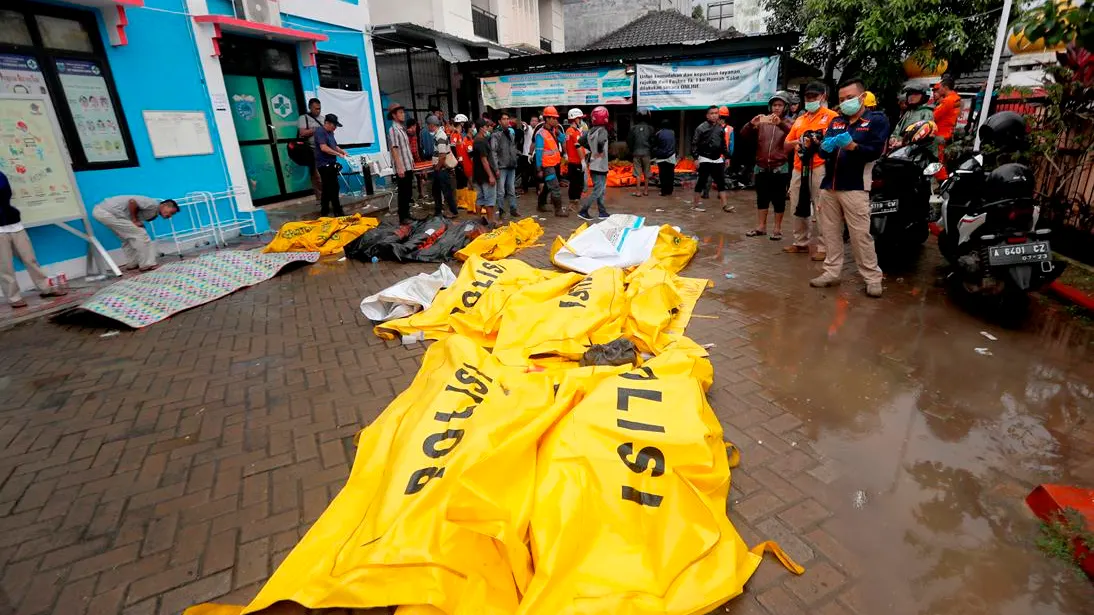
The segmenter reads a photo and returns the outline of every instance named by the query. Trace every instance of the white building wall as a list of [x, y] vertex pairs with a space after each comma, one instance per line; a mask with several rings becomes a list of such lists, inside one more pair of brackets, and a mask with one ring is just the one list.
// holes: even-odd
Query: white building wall
[[763, 6], [762, 0], [735, 0], [734, 7], [734, 27], [737, 31], [749, 35], [766, 33], [766, 12]]
[[368, 0], [366, 4], [374, 24], [411, 23], [430, 28], [437, 29], [434, 23], [434, 6], [435, 0]]
[[510, 46], [525, 45], [538, 48], [540, 32], [540, 11], [539, 6], [540, 0], [498, 0], [499, 8], [498, 16], [499, 20], [499, 42], [503, 45]]

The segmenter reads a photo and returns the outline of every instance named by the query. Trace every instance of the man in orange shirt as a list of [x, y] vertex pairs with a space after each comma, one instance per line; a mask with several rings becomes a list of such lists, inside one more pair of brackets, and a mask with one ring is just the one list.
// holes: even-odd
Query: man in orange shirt
[[935, 99], [934, 120], [937, 126], [937, 135], [947, 142], [951, 141], [961, 109], [961, 97], [954, 91], [955, 83], [954, 78], [949, 75], [944, 75], [941, 80], [935, 87]]
[[[825, 260], [825, 250], [816, 221], [815, 204], [819, 202], [820, 185], [825, 173], [824, 160], [815, 154], [820, 144], [819, 139], [812, 138], [809, 133], [824, 133], [832, 119], [838, 116], [837, 112], [827, 108], [826, 86], [819, 82], [810, 82], [804, 89], [804, 112], [795, 121], [785, 139], [784, 146], [787, 151], [792, 153], [794, 165], [790, 181], [790, 207], [794, 215], [794, 243], [783, 250], [789, 253], [809, 253], [811, 244], [815, 245], [813, 260], [821, 261]], [[811, 203], [800, 203], [803, 183], [805, 181]], [[801, 155], [806, 152], [810, 165], [803, 166]]]

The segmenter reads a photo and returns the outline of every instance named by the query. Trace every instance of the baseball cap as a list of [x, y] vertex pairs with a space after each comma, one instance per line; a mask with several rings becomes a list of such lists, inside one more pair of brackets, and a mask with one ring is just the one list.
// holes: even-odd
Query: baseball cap
[[327, 114], [324, 118], [324, 122], [329, 122], [333, 124], [337, 127], [342, 127], [342, 125], [339, 121], [337, 115], [333, 114]]

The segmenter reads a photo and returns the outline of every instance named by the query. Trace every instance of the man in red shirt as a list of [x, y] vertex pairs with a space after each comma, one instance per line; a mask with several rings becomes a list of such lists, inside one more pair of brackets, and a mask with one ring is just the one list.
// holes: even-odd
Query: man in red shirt
[[935, 99], [934, 120], [937, 126], [937, 135], [947, 142], [951, 141], [961, 109], [961, 97], [954, 91], [955, 83], [954, 78], [949, 75], [944, 75], [941, 80], [935, 87]]

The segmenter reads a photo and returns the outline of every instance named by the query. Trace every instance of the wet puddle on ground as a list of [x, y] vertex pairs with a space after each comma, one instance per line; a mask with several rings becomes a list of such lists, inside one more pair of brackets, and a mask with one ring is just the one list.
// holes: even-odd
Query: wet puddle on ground
[[1067, 316], [1034, 307], [1030, 323], [1020, 329], [997, 328], [955, 308], [942, 291], [919, 279], [887, 284], [887, 293], [899, 295], [898, 301], [873, 302], [846, 287], [819, 296], [804, 289], [787, 297], [752, 288], [714, 289], [703, 297], [707, 311], [762, 317], [746, 327], [751, 346], [760, 356], [759, 377], [781, 405], [802, 421], [806, 444], [828, 461], [829, 486], [822, 503], [834, 515], [824, 526], [850, 553], [846, 570], [859, 579], [857, 591], [865, 613], [944, 615], [954, 614], [1046, 615], [1094, 613], [1094, 585], [1058, 561], [1048, 559], [1035, 547], [1039, 524], [1023, 503], [1027, 493], [1040, 482], [1094, 486], [1094, 328]]

